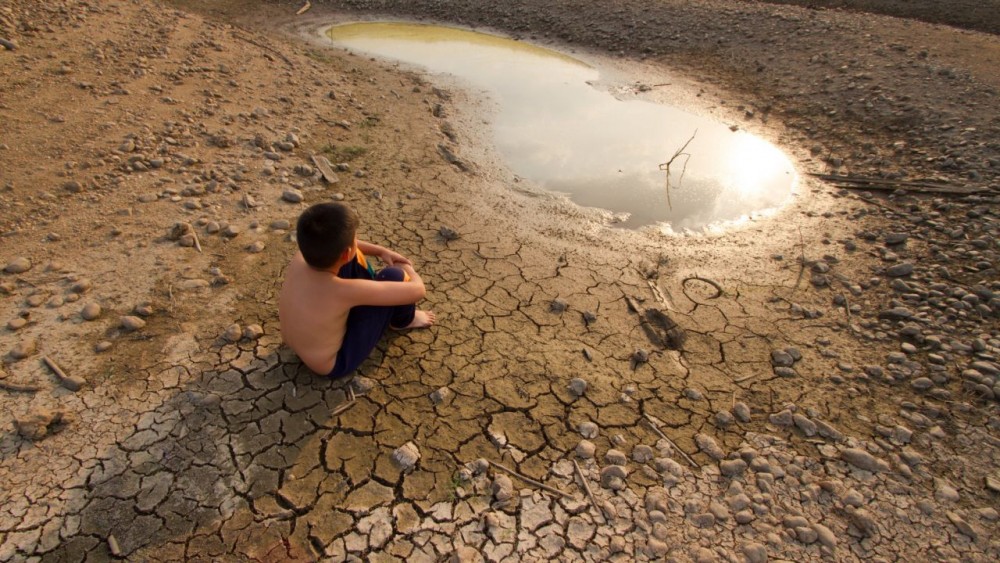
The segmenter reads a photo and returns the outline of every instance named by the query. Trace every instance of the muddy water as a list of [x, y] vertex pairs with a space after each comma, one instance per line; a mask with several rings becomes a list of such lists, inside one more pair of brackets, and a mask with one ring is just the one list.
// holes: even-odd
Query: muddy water
[[[357, 51], [423, 67], [432, 72], [452, 75], [490, 96], [498, 108], [492, 123], [495, 144], [514, 173], [551, 191], [565, 193], [579, 205], [606, 209], [616, 214], [624, 227], [655, 225], [670, 231], [701, 230], [708, 226], [739, 221], [775, 208], [789, 198], [797, 178], [791, 163], [779, 149], [762, 139], [674, 107], [633, 99], [626, 101], [591, 85], [600, 79], [600, 71], [572, 57], [533, 45], [480, 33], [429, 25], [389, 23], [359, 23], [331, 27], [326, 33], [335, 44]], [[690, 141], [670, 167], [670, 186], [662, 165]]]

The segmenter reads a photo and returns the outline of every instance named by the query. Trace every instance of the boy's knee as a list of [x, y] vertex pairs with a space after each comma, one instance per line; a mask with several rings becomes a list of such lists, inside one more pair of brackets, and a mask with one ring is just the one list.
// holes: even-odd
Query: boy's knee
[[389, 266], [378, 272], [375, 278], [378, 281], [392, 281], [399, 282], [404, 281], [406, 273], [401, 268]]

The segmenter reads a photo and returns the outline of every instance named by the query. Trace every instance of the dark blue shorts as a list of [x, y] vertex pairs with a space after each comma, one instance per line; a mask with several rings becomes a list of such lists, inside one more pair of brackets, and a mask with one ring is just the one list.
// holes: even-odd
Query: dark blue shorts
[[[344, 339], [336, 358], [333, 370], [329, 373], [329, 377], [341, 377], [354, 371], [371, 353], [388, 327], [402, 328], [407, 326], [413, 321], [416, 309], [416, 304], [391, 306], [355, 306], [349, 311]], [[373, 279], [371, 273], [355, 259], [341, 268], [338, 275], [342, 278], [351, 279]], [[376, 274], [373, 280], [383, 282], [404, 282], [405, 274], [401, 268], [387, 267]]]

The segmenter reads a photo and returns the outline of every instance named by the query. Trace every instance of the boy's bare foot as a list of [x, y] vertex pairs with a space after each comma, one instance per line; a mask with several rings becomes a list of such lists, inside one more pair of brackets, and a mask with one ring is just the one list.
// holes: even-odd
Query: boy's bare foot
[[432, 311], [417, 310], [411, 323], [401, 329], [425, 328], [430, 327], [436, 320], [436, 314]]

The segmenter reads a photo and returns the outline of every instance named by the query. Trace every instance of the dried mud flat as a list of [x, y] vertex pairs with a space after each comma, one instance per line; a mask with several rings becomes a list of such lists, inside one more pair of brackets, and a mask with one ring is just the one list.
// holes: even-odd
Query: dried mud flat
[[[297, 3], [179, 2], [171, 10], [153, 2], [12, 1], [0, 11], [0, 322], [0, 480], [0, 560], [490, 560], [983, 560], [997, 560], [998, 430], [998, 199], [997, 40], [992, 36], [867, 15], [728, 2], [518, 3], [500, 7], [438, 2], [351, 2], [323, 4], [296, 18]], [[667, 64], [708, 114], [782, 141], [806, 171], [862, 173], [885, 183], [937, 178], [963, 194], [842, 191], [806, 176], [797, 199], [775, 217], [712, 236], [675, 237], [609, 228], [607, 217], [522, 186], [491, 155], [474, 98], [409, 71], [323, 48], [299, 35], [315, 23], [347, 18], [332, 9], [439, 19], [644, 59], [650, 74]], [[442, 319], [432, 331], [393, 335], [349, 382], [318, 379], [281, 346], [274, 306], [282, 269], [294, 247], [288, 230], [305, 204], [343, 198], [362, 212], [365, 237], [410, 255], [429, 282], [429, 301]], [[339, 164], [333, 185], [319, 177], [312, 154]], [[670, 98], [683, 93], [633, 84], [633, 95]]]

